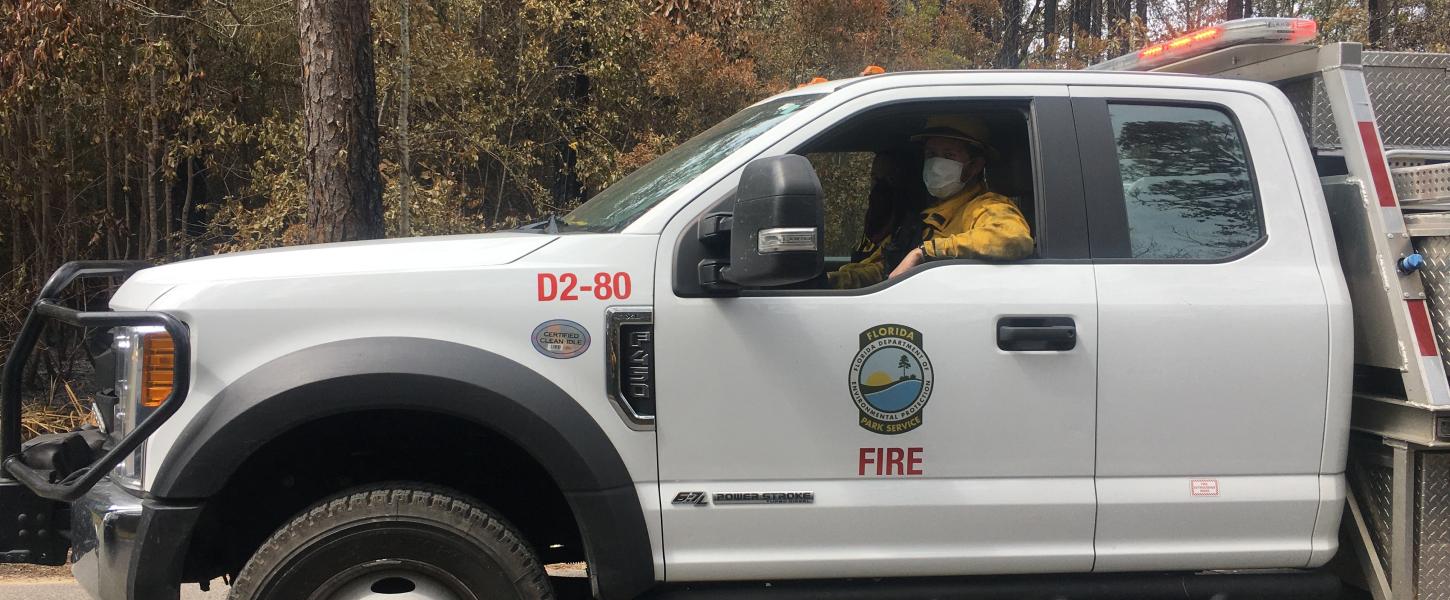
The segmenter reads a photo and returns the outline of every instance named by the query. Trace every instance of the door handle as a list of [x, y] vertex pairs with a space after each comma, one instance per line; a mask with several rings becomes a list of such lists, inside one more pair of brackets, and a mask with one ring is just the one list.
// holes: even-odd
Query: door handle
[[1017, 316], [1000, 318], [997, 325], [997, 344], [1000, 349], [1006, 351], [1068, 351], [1075, 348], [1077, 340], [1075, 322], [1069, 317]]

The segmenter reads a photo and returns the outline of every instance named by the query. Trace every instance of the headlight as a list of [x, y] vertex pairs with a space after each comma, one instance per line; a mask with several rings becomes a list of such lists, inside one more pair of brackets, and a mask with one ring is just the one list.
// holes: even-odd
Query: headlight
[[[171, 393], [175, 375], [175, 349], [173, 341], [163, 328], [154, 326], [120, 327], [114, 330], [114, 352], [117, 358], [116, 405], [113, 435], [119, 439], [132, 431], [155, 411]], [[125, 486], [139, 489], [144, 470], [146, 446], [143, 442], [134, 453], [117, 465], [112, 475], [112, 479]]]

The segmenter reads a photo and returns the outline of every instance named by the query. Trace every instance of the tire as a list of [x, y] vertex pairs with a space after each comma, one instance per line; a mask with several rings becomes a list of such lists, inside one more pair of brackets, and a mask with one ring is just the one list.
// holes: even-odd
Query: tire
[[232, 585], [230, 600], [351, 600], [372, 597], [429, 600], [475, 600], [498, 598], [525, 600], [551, 600], [555, 597], [542, 565], [517, 530], [487, 506], [450, 491], [416, 484], [392, 483], [351, 490], [313, 505], [267, 539], [245, 565]]

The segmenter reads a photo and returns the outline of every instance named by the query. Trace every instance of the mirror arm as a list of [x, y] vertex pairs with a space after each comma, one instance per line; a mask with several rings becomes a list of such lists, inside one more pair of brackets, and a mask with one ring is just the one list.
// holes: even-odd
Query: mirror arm
[[728, 244], [732, 230], [733, 222], [733, 214], [729, 212], [719, 212], [707, 214], [698, 222], [698, 237], [699, 241], [708, 245], [721, 244]]
[[719, 259], [706, 259], [699, 262], [698, 270], [699, 278], [703, 290], [713, 295], [734, 295], [739, 292], [740, 286], [729, 281], [727, 272], [731, 263], [727, 260]]

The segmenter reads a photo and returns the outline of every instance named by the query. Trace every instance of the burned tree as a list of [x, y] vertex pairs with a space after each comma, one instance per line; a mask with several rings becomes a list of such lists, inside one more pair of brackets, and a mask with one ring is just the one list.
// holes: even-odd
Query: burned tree
[[317, 242], [380, 238], [384, 233], [379, 162], [376, 91], [368, 0], [297, 0], [304, 104], [309, 240]]

